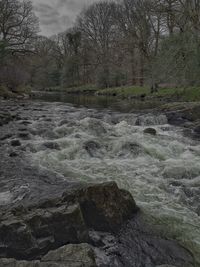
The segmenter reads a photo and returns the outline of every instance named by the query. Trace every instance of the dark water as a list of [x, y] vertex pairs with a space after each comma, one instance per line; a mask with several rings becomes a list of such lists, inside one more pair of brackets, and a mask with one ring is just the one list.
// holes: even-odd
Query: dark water
[[137, 110], [151, 109], [160, 106], [164, 103], [157, 100], [150, 100], [146, 101], [138, 99], [127, 99], [123, 100], [116, 97], [104, 96], [99, 96], [79, 95], [67, 94], [63, 92], [34, 92], [32, 97], [33, 99], [38, 100], [50, 102], [61, 102], [71, 104], [76, 107], [83, 107], [101, 109], [109, 109], [118, 111], [123, 112], [129, 112]]

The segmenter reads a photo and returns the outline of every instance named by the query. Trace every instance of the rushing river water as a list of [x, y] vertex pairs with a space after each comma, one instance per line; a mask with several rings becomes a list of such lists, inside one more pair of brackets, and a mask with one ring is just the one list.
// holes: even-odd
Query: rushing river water
[[[91, 109], [84, 107], [76, 107], [66, 104], [52, 103], [45, 114], [46, 116], [32, 123], [32, 130], [36, 134], [30, 146], [30, 156], [33, 162], [60, 174], [67, 179], [73, 179], [88, 182], [102, 182], [115, 180], [121, 188], [129, 190], [133, 195], [139, 207], [141, 207], [150, 219], [156, 223], [162, 225], [166, 236], [175, 238], [196, 254], [196, 259], [200, 262], [200, 222], [199, 218], [200, 212], [200, 143], [184, 136], [181, 128], [170, 126], [165, 115], [154, 114], [124, 113], [102, 109]], [[144, 129], [152, 127], [157, 131], [157, 135], [144, 134]]]

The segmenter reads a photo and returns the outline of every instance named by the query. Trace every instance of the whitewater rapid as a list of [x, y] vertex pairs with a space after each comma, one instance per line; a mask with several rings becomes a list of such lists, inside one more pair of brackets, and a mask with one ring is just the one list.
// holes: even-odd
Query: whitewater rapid
[[[59, 174], [65, 179], [88, 182], [97, 182], [116, 181], [120, 187], [130, 191], [140, 208], [156, 223], [164, 226], [165, 235], [176, 239], [183, 244], [195, 254], [196, 258], [200, 263], [200, 222], [199, 218], [200, 212], [200, 143], [183, 135], [183, 129], [169, 125], [165, 115], [153, 114], [126, 114], [104, 110], [99, 110], [83, 108], [76, 108], [72, 106], [51, 104], [46, 115], [33, 122], [32, 127], [33, 138], [28, 150], [32, 162], [42, 168], [46, 168]], [[144, 130], [149, 127], [156, 129], [157, 135], [144, 134]]]

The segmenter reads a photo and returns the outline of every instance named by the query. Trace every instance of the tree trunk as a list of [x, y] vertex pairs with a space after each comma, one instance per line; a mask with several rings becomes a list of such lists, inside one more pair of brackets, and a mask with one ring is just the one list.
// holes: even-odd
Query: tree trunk
[[135, 59], [135, 52], [134, 48], [130, 51], [131, 57], [131, 79], [132, 85], [136, 85], [136, 74]]
[[140, 86], [144, 86], [144, 58], [142, 52], [140, 55], [140, 63], [139, 78], [139, 84]]

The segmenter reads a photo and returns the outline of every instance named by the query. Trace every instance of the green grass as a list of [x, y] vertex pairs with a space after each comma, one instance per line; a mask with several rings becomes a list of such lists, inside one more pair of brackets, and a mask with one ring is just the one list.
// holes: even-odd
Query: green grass
[[189, 101], [193, 102], [196, 101], [200, 101], [200, 87], [177, 88], [161, 88], [155, 93], [151, 94], [151, 92], [150, 88], [146, 87], [132, 86], [126, 87], [109, 88], [105, 89], [99, 90], [95, 93], [98, 95], [115, 96], [116, 96], [124, 98], [135, 97], [143, 95], [146, 95], [146, 97], [153, 98], [171, 98], [175, 100], [185, 101]]
[[60, 91], [65, 92], [71, 94], [76, 94], [104, 96], [114, 96], [125, 99], [129, 98], [139, 97], [145, 94], [146, 98], [153, 98], [155, 99], [160, 98], [166, 98], [166, 100], [180, 101], [191, 102], [200, 101], [200, 87], [174, 88], [161, 88], [155, 93], [151, 94], [151, 92], [150, 87], [132, 86], [112, 87], [114, 88], [98, 89], [95, 85], [89, 84], [87, 85], [67, 88], [63, 87], [51, 87], [46, 89], [46, 91]]
[[171, 97], [176, 98], [179, 100], [184, 101], [188, 102], [187, 101], [195, 102], [193, 101], [200, 101], [200, 87], [188, 87], [186, 88], [168, 88], [160, 89], [155, 95], [159, 97]]
[[183, 100], [188, 101], [200, 101], [200, 87], [192, 87], [190, 88], [184, 89], [183, 92], [183, 97], [182, 95]]

